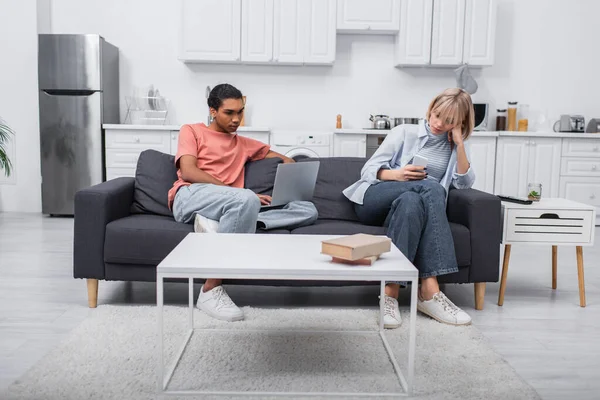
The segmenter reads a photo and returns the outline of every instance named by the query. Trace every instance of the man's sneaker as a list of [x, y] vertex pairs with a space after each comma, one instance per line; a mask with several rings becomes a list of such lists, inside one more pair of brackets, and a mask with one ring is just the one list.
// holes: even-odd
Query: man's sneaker
[[206, 292], [203, 291], [203, 285], [197, 302], [197, 307], [212, 317], [217, 319], [231, 322], [236, 321], [243, 320], [244, 316], [243, 311], [235, 305], [222, 286], [218, 286]]
[[219, 222], [214, 220], [209, 219], [199, 214], [196, 214], [194, 222], [194, 231], [197, 233], [216, 233], [218, 230]]
[[385, 294], [384, 313], [383, 320], [385, 329], [393, 329], [397, 328], [401, 325], [402, 321], [400, 313], [397, 299], [396, 299]]
[[435, 319], [440, 322], [452, 325], [467, 325], [471, 324], [471, 317], [465, 312], [453, 303], [441, 292], [436, 293], [431, 300], [424, 300], [419, 296], [417, 303], [417, 310]]

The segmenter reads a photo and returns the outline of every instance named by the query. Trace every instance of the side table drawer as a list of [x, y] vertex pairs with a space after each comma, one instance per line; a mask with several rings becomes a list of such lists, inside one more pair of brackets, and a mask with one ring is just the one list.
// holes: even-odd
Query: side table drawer
[[593, 215], [593, 211], [585, 210], [553, 210], [549, 209], [545, 210], [541, 209], [511, 209], [507, 211], [505, 238], [509, 242], [537, 242], [560, 243], [586, 243], [590, 241], [595, 221], [592, 221]]

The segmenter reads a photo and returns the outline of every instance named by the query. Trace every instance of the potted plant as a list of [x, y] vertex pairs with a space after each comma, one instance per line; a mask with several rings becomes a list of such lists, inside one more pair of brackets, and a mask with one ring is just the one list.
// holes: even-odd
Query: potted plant
[[0, 170], [4, 170], [5, 175], [10, 177], [12, 165], [10, 160], [8, 157], [6, 147], [5, 147], [8, 142], [10, 135], [14, 135], [14, 131], [0, 118]]

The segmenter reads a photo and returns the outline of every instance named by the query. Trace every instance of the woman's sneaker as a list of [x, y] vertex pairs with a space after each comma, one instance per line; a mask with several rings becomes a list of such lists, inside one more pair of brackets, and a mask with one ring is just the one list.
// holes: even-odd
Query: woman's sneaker
[[440, 322], [452, 325], [467, 325], [471, 324], [471, 317], [465, 312], [453, 303], [441, 292], [436, 293], [431, 300], [424, 300], [419, 296], [417, 303], [417, 310]]
[[197, 233], [217, 233], [219, 225], [219, 221], [209, 219], [199, 214], [196, 214], [194, 222], [194, 231]]
[[220, 285], [204, 293], [204, 286], [202, 286], [197, 302], [197, 307], [212, 317], [220, 320], [229, 321], [238, 321], [244, 319], [243, 311], [235, 305], [222, 286]]
[[397, 328], [401, 325], [402, 321], [400, 313], [397, 299], [394, 298], [387, 295], [385, 295], [384, 311], [384, 315], [383, 320], [385, 329], [393, 329]]

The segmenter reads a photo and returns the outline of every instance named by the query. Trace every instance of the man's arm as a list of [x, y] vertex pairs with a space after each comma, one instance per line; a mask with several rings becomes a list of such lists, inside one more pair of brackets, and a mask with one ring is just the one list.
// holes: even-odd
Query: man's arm
[[208, 183], [218, 185], [225, 186], [225, 184], [197, 167], [197, 158], [191, 155], [183, 155], [179, 160], [179, 167], [181, 171], [182, 179], [187, 182], [192, 183]]
[[273, 158], [278, 157], [282, 159], [284, 163], [294, 163], [295, 161], [293, 159], [279, 153], [270, 150], [265, 157], [266, 158]]

